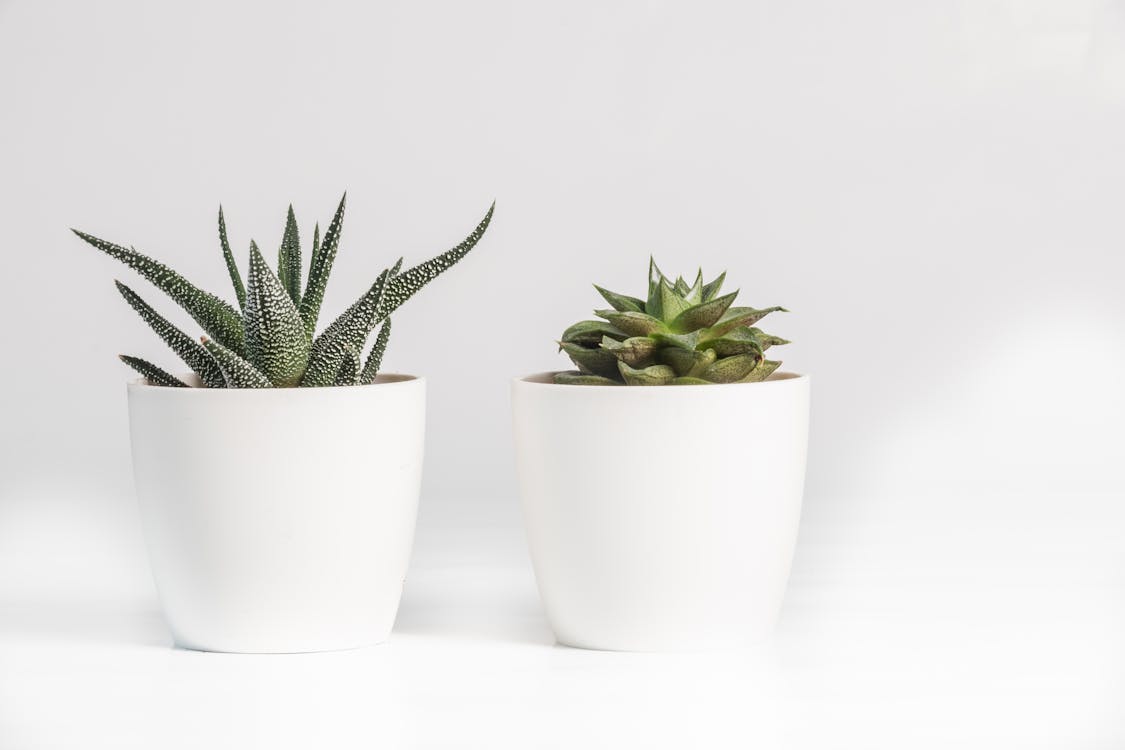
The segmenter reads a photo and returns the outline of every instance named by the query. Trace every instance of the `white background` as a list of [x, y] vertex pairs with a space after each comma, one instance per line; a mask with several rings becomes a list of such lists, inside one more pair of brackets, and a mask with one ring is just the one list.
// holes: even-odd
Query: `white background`
[[[1125, 746], [1125, 479], [1125, 251], [1125, 4], [1103, 0], [665, 2], [101, 3], [0, 1], [0, 217], [3, 229], [3, 381], [0, 410], [0, 749], [117, 747], [923, 747], [1118, 748]], [[276, 658], [205, 655], [172, 650], [158, 615], [134, 523], [120, 351], [175, 362], [118, 297], [110, 281], [135, 277], [68, 234], [71, 225], [157, 255], [209, 290], [227, 289], [213, 221], [222, 200], [235, 247], [277, 244], [290, 201], [304, 230], [327, 219], [345, 188], [350, 207], [324, 317], [339, 311], [400, 254], [415, 263], [458, 242], [496, 198], [496, 220], [479, 249], [400, 312], [385, 365], [430, 379], [427, 467], [417, 548], [395, 636], [387, 645], [354, 653]], [[768, 327], [792, 340], [785, 367], [814, 375], [814, 403], [807, 501], [786, 610], [775, 642], [749, 653], [701, 657], [596, 654], [554, 647], [537, 599], [518, 521], [508, 420], [508, 378], [564, 365], [553, 338], [599, 303], [590, 282], [637, 295], [650, 253], [671, 273], [726, 270], [747, 304], [788, 306]], [[591, 424], [590, 438], [611, 446], [617, 435]]]

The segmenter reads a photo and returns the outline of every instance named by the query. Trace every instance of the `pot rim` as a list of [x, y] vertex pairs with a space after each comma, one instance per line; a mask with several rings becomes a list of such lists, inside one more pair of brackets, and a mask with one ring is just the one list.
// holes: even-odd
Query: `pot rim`
[[601, 385], [578, 385], [553, 383], [553, 376], [561, 371], [545, 371], [514, 378], [512, 381], [515, 386], [526, 385], [538, 388], [542, 387], [551, 389], [613, 391], [640, 392], [649, 393], [670, 390], [674, 392], [719, 386], [726, 388], [733, 387], [749, 387], [768, 386], [777, 387], [780, 383], [810, 381], [810, 376], [806, 373], [798, 373], [787, 371], [777, 371], [764, 381], [752, 383], [710, 383], [706, 385], [678, 385], [672, 388], [656, 387], [628, 387]]
[[[311, 393], [328, 391], [335, 392], [353, 389], [367, 389], [375, 387], [408, 387], [412, 384], [425, 384], [425, 377], [404, 373], [379, 373], [374, 383], [343, 386], [324, 386], [312, 388], [291, 387], [287, 388], [213, 388], [198, 386], [183, 388], [153, 385], [146, 378], [142, 377], [126, 381], [128, 390], [158, 391], [179, 394], [197, 393], [256, 394], [272, 394], [280, 392], [288, 392]], [[188, 383], [199, 383], [198, 377], [191, 373], [178, 373], [176, 376]]]

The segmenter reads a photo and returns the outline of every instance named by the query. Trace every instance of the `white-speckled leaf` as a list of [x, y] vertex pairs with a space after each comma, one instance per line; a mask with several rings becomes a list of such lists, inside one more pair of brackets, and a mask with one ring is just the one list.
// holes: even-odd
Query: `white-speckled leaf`
[[221, 247], [225, 262], [236, 296], [240, 310], [245, 307], [245, 288], [228, 239], [226, 226], [222, 206], [219, 207], [218, 228]]
[[383, 321], [371, 351], [368, 356], [359, 379], [361, 383], [372, 383], [378, 374], [391, 334], [391, 318], [388, 317]]
[[217, 342], [202, 336], [201, 342], [221, 370], [228, 388], [270, 388], [274, 386], [268, 378], [251, 364], [236, 353]]
[[125, 248], [77, 230], [72, 230], [79, 237], [99, 250], [131, 267], [164, 292], [192, 316], [203, 329], [216, 340], [236, 352], [244, 352], [244, 340], [241, 316], [230, 304], [198, 288], [169, 267], [131, 248]]
[[426, 285], [463, 258], [471, 251], [485, 234], [494, 212], [495, 203], [493, 203], [482, 220], [468, 237], [455, 247], [398, 275], [388, 287], [385, 297], [386, 314], [392, 313], [408, 299]]
[[119, 355], [119, 359], [147, 379], [151, 385], [173, 387], [189, 387], [185, 383], [161, 368], [143, 359], [126, 355]]
[[298, 311], [288, 293], [263, 257], [255, 243], [251, 242], [250, 261], [244, 323], [247, 359], [277, 387], [291, 387], [299, 384], [308, 364], [310, 344]]
[[225, 380], [221, 372], [206, 350], [194, 339], [183, 332], [164, 318], [131, 289], [119, 281], [115, 281], [117, 288], [127, 302], [165, 343], [198, 375], [206, 387], [225, 387]]
[[346, 201], [346, 192], [342, 197], [335, 214], [326, 232], [322, 243], [316, 246], [310, 265], [306, 286], [299, 304], [299, 310], [307, 336], [310, 340], [313, 338], [327, 283], [337, 252], [343, 223]]
[[383, 271], [369, 290], [348, 308], [313, 341], [306, 372], [300, 385], [307, 387], [319, 387], [332, 385], [348, 349], [362, 350], [371, 331], [387, 314], [385, 294], [401, 263], [401, 259], [395, 267]]

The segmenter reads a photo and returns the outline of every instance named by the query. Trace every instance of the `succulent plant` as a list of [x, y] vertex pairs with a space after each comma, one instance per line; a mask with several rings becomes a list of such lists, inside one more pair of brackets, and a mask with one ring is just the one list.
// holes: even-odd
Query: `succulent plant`
[[705, 284], [700, 270], [691, 286], [681, 277], [672, 282], [651, 259], [647, 299], [625, 296], [594, 286], [612, 308], [594, 311], [600, 319], [580, 321], [563, 332], [559, 345], [579, 369], [555, 374], [555, 383], [581, 385], [696, 385], [757, 382], [767, 379], [782, 363], [764, 358], [768, 348], [789, 342], [753, 326], [770, 312], [785, 311], [782, 307], [755, 308], [732, 306], [739, 292], [719, 296], [726, 273]]
[[[143, 319], [195, 373], [205, 388], [258, 388], [371, 384], [377, 375], [391, 332], [390, 314], [431, 281], [459, 261], [479, 242], [491, 220], [494, 204], [470, 235], [455, 247], [418, 265], [401, 272], [402, 260], [382, 272], [371, 287], [319, 334], [315, 333], [325, 290], [339, 246], [346, 200], [346, 193], [321, 240], [319, 225], [315, 226], [306, 281], [302, 290], [302, 253], [296, 217], [290, 205], [274, 272], [255, 243], [251, 240], [247, 280], [244, 284], [228, 240], [225, 217], [220, 206], [218, 221], [220, 246], [234, 288], [238, 307], [202, 290], [170, 268], [130, 247], [123, 247], [74, 229], [76, 236], [132, 268], [179, 304], [208, 334], [197, 341], [173, 325], [125, 284], [117, 282], [118, 291]], [[180, 387], [188, 384], [153, 363], [123, 354], [121, 360], [145, 377], [152, 385]], [[361, 356], [368, 338], [378, 325], [379, 333], [365, 361]]]

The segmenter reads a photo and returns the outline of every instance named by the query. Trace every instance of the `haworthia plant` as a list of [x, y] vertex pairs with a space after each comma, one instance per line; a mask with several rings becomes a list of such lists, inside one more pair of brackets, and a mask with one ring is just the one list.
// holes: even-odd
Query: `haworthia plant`
[[579, 385], [698, 385], [759, 382], [768, 378], [782, 363], [765, 358], [766, 349], [789, 342], [752, 326], [771, 312], [786, 311], [781, 307], [756, 308], [732, 306], [739, 292], [719, 296], [726, 273], [705, 284], [700, 270], [691, 286], [681, 277], [671, 282], [650, 258], [648, 293], [645, 299], [619, 294], [594, 285], [612, 309], [595, 310], [600, 320], [582, 320], [564, 331], [558, 344], [578, 369], [555, 374], [555, 383]]
[[[134, 250], [73, 230], [84, 241], [136, 270], [188, 312], [207, 334], [198, 342], [172, 324], [127, 286], [117, 281], [119, 292], [141, 317], [197, 375], [203, 387], [257, 388], [370, 384], [375, 381], [391, 334], [390, 313], [471, 251], [482, 238], [493, 216], [494, 204], [467, 239], [443, 253], [400, 274], [402, 259], [382, 273], [370, 288], [317, 336], [315, 331], [328, 279], [338, 250], [344, 217], [345, 195], [322, 239], [318, 224], [314, 230], [305, 285], [302, 290], [302, 255], [296, 216], [290, 205], [274, 271], [252, 240], [245, 286], [231, 247], [222, 207], [218, 219], [220, 246], [234, 290], [238, 308], [202, 290], [165, 265]], [[188, 384], [156, 365], [136, 357], [121, 355], [121, 360], [145, 377], [152, 386], [184, 387]], [[379, 331], [366, 359], [362, 357], [369, 335], [378, 327]]]

